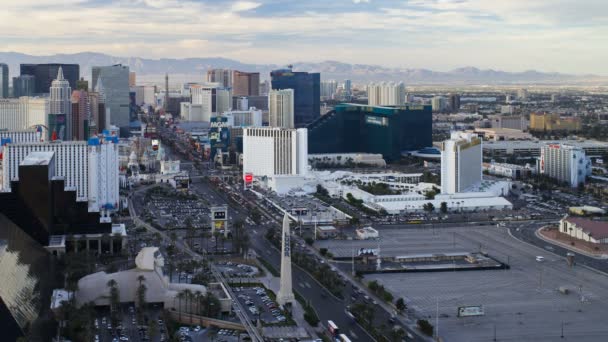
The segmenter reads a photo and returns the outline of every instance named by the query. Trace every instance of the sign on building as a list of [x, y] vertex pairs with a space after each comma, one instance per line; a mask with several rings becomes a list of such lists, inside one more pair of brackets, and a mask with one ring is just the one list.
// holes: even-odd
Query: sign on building
[[462, 306], [458, 307], [458, 311], [457, 316], [460, 317], [484, 316], [484, 311], [483, 306], [479, 305], [480, 306]]
[[227, 217], [228, 219], [227, 210], [227, 206], [222, 206], [220, 207], [213, 207], [209, 210], [211, 210], [211, 214], [212, 234], [216, 231], [222, 232], [227, 235]]

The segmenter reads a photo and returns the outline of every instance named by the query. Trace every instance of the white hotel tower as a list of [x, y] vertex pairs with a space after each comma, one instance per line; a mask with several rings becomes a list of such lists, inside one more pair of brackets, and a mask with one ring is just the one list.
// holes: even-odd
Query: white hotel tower
[[468, 188], [475, 184], [480, 183], [482, 179], [482, 140], [476, 135], [471, 133], [457, 132], [453, 132], [450, 139], [442, 142], [441, 149], [441, 194], [453, 194], [463, 192]]
[[105, 137], [93, 137], [86, 141], [27, 142], [19, 143], [10, 143], [4, 146], [2, 169], [2, 191], [11, 191], [11, 181], [19, 179], [19, 164], [32, 152], [39, 152], [51, 151], [55, 152], [55, 175], [65, 180], [65, 189], [75, 191], [77, 201], [88, 201], [89, 212], [102, 212], [102, 220], [109, 220], [109, 213], [117, 209], [119, 204], [119, 178], [118, 139], [112, 135]]
[[406, 101], [405, 86], [402, 82], [396, 84], [392, 82], [384, 82], [380, 83], [375, 83], [369, 84], [367, 88], [368, 96], [368, 105], [373, 106], [397, 106], [404, 105]]
[[245, 128], [243, 134], [243, 146], [244, 150], [243, 159], [243, 171], [245, 174], [250, 173], [257, 178], [265, 176], [267, 177], [280, 176], [304, 176], [307, 171], [308, 158], [307, 139], [307, 129], [303, 128], [299, 129], [290, 129], [270, 127], [263, 127], [259, 128]]

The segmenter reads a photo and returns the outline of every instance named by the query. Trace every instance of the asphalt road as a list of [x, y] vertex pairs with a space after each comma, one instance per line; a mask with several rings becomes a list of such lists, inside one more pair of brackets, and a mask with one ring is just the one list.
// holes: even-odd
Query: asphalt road
[[[343, 291], [345, 300], [341, 300], [335, 297], [310, 275], [294, 265], [292, 272], [294, 288], [305, 298], [309, 301], [317, 313], [322, 323], [326, 325], [328, 320], [332, 320], [352, 341], [375, 341], [372, 337], [346, 313], [347, 307], [351, 302], [351, 296], [355, 293], [349, 280]], [[249, 213], [242, 207], [237, 207], [227, 200], [226, 195], [213, 188], [210, 184], [197, 179], [191, 183], [190, 190], [209, 201], [211, 205], [227, 205], [229, 218], [233, 222], [238, 219], [245, 221]], [[278, 270], [280, 269], [280, 252], [271, 245], [264, 237], [267, 227], [245, 224], [250, 233], [251, 241], [251, 247], [261, 257]], [[380, 306], [375, 305], [375, 321], [378, 325], [387, 324], [392, 314]], [[404, 326], [405, 331], [412, 331]], [[306, 284], [301, 287], [297, 284]]]
[[535, 231], [546, 224], [527, 224], [523, 225], [512, 225], [508, 227], [512, 235], [518, 239], [544, 249], [562, 257], [566, 257], [567, 253], [575, 253], [575, 263], [579, 265], [583, 265], [608, 274], [608, 260], [603, 260], [590, 257], [570, 250], [555, 244], [549, 243], [539, 238], [535, 235]]

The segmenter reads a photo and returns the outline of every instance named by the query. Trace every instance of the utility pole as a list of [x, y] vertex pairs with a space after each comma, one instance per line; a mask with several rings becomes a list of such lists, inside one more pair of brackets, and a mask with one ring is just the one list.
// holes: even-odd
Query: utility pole
[[436, 298], [436, 322], [435, 327], [436, 335], [436, 339], [439, 340], [439, 300], [437, 296]]
[[354, 252], [354, 247], [352, 247], [352, 273], [353, 277], [354, 277], [356, 273], [355, 270]]

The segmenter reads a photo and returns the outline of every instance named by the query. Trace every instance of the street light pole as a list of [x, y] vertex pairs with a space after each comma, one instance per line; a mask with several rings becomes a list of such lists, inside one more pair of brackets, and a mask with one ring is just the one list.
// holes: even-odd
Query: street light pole
[[436, 339], [439, 340], [439, 300], [437, 296], [436, 298], [436, 330]]

